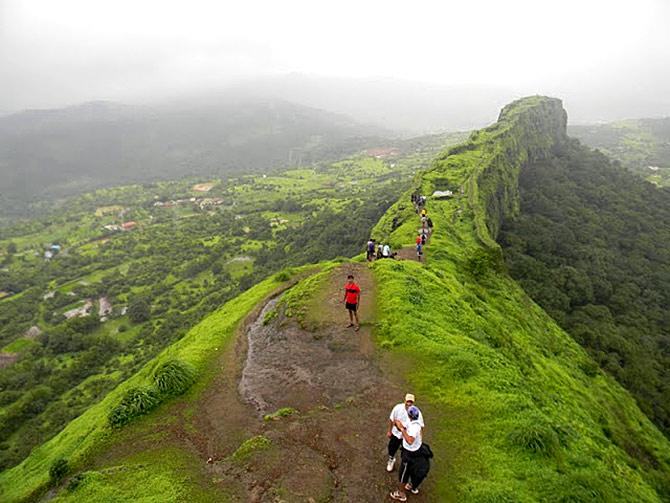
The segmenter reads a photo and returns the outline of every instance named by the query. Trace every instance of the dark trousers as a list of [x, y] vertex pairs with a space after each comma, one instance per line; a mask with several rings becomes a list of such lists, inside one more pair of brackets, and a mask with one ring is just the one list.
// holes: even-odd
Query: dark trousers
[[389, 457], [394, 457], [399, 448], [402, 444], [402, 439], [400, 439], [392, 435], [391, 436], [388, 445], [388, 453]]
[[413, 453], [402, 448], [401, 455], [401, 463], [399, 471], [399, 478], [400, 482], [405, 483], [409, 482], [414, 489], [418, 488], [426, 477], [430, 469], [430, 460], [426, 457], [418, 453]]

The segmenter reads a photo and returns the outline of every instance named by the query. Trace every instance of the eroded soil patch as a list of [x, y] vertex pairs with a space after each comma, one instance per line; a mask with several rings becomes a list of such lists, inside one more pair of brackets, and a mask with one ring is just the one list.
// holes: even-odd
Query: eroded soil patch
[[[400, 400], [404, 390], [382, 371], [371, 340], [371, 331], [374, 321], [374, 283], [366, 265], [348, 264], [335, 269], [317, 291], [304, 320], [286, 317], [280, 298], [267, 303], [241, 336], [248, 345], [247, 351], [238, 352], [239, 374], [237, 405], [224, 398], [228, 409], [247, 409], [246, 419], [235, 414], [227, 418], [219, 416], [218, 420], [227, 423], [226, 436], [234, 429], [240, 441], [254, 436], [269, 441], [267, 446], [239, 460], [231, 446], [217, 445], [224, 450], [209, 454], [214, 460], [210, 467], [215, 481], [228, 487], [235, 487], [239, 501], [384, 501], [395, 482], [396, 472], [390, 475], [385, 472], [386, 418], [391, 407]], [[362, 289], [360, 318], [362, 323], [359, 333], [347, 327], [348, 317], [341, 300], [346, 275], [352, 272]], [[229, 381], [225, 388], [207, 398], [208, 410], [223, 412], [217, 404], [231, 390]], [[282, 408], [296, 409], [297, 413], [267, 421], [261, 418]]]

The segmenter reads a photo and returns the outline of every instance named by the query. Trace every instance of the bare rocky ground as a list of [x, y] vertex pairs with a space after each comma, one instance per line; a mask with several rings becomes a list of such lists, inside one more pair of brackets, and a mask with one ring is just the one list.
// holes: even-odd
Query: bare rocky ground
[[[182, 440], [196, 449], [211, 473], [213, 481], [232, 491], [236, 500], [258, 502], [328, 501], [349, 502], [385, 501], [396, 482], [397, 472], [386, 474], [386, 419], [392, 406], [401, 401], [405, 391], [395, 377], [384, 371], [384, 364], [375, 353], [370, 333], [374, 322], [374, 286], [371, 274], [365, 265], [348, 264], [335, 269], [311, 303], [311, 310], [302, 324], [283, 315], [280, 298], [271, 299], [259, 312], [254, 313], [240, 336], [237, 346], [224, 355], [221, 363], [223, 371], [201, 401], [194, 416], [195, 428], [175, 432]], [[348, 316], [341, 301], [343, 285], [349, 272], [354, 274], [362, 289], [360, 332], [347, 328]], [[262, 436], [269, 441], [268, 445], [245, 456], [233, 455], [243, 441], [255, 436]], [[263, 417], [284, 407], [295, 409], [297, 413], [264, 421]], [[277, 310], [277, 316], [264, 324], [268, 311]], [[413, 501], [422, 501], [422, 497], [413, 496]]]

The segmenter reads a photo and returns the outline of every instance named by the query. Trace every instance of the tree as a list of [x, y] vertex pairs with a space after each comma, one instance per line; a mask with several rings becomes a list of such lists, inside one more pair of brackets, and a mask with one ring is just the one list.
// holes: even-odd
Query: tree
[[128, 310], [127, 312], [130, 320], [134, 323], [141, 323], [150, 319], [151, 311], [151, 307], [149, 302], [147, 298], [141, 297], [136, 297], [131, 300], [128, 306]]

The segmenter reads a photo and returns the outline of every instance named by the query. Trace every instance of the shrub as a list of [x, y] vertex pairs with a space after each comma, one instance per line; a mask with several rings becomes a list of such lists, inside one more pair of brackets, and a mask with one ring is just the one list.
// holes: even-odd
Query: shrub
[[112, 409], [108, 415], [108, 422], [113, 427], [119, 427], [125, 425], [134, 418], [147, 413], [158, 405], [160, 401], [155, 391], [149, 388], [132, 388], [126, 392], [124, 397], [119, 405]]
[[50, 479], [53, 483], [57, 483], [61, 481], [67, 474], [70, 470], [68, 461], [64, 458], [59, 458], [53, 462], [49, 470]]
[[262, 324], [265, 325], [269, 324], [273, 320], [278, 316], [278, 312], [275, 308], [265, 313]]
[[154, 374], [154, 385], [159, 393], [167, 395], [178, 395], [184, 393], [193, 383], [195, 379], [195, 373], [192, 367], [186, 363], [178, 360], [170, 360], [159, 367]]
[[281, 271], [275, 275], [275, 280], [278, 281], [282, 282], [287, 281], [291, 278], [292, 274], [291, 274], [290, 270], [284, 270], [282, 271]]
[[248, 439], [242, 443], [238, 449], [232, 454], [231, 458], [237, 461], [242, 461], [247, 459], [255, 452], [256, 452], [268, 449], [271, 445], [271, 441], [267, 437], [260, 435]]
[[265, 420], [263, 421], [277, 420], [283, 417], [287, 417], [294, 414], [298, 414], [298, 411], [296, 409], [289, 407], [284, 407], [279, 409], [273, 413], [265, 415], [263, 419]]
[[68, 483], [67, 487], [67, 491], [73, 491], [77, 489], [85, 479], [86, 477], [85, 473], [79, 473], [71, 478]]
[[479, 248], [469, 259], [466, 265], [466, 269], [471, 275], [477, 279], [485, 278], [490, 272], [499, 272], [502, 267], [501, 259], [495, 251], [489, 251]]
[[525, 450], [546, 456], [551, 456], [557, 453], [559, 445], [559, 441], [557, 433], [541, 414], [537, 413], [533, 413], [519, 420], [516, 424], [514, 430], [510, 433], [508, 437], [511, 443]]

